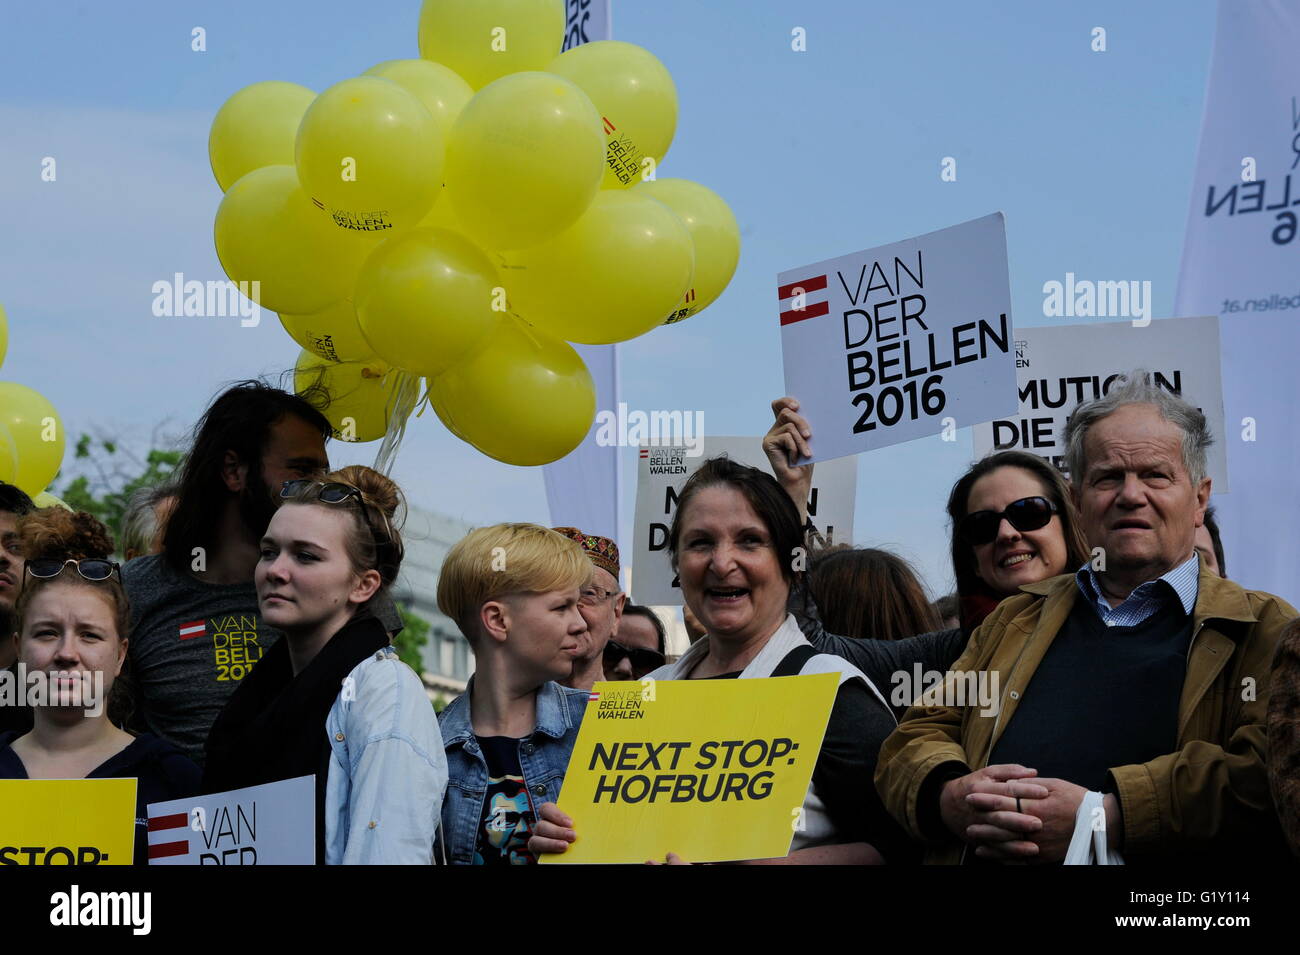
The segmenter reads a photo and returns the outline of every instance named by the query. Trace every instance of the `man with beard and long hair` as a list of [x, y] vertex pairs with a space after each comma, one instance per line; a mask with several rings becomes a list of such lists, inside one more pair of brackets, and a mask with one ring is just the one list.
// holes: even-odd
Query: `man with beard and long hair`
[[[162, 553], [131, 560], [121, 572], [130, 600], [133, 627], [129, 646], [139, 727], [174, 742], [187, 756], [201, 764], [209, 728], [236, 687], [280, 635], [261, 619], [253, 580], [261, 541], [277, 506], [282, 482], [321, 475], [330, 467], [324, 445], [332, 430], [312, 394], [294, 395], [255, 380], [238, 383], [217, 396], [196, 427], [193, 444], [181, 472], [177, 502], [167, 524]], [[402, 627], [390, 600], [375, 611], [391, 634]]]

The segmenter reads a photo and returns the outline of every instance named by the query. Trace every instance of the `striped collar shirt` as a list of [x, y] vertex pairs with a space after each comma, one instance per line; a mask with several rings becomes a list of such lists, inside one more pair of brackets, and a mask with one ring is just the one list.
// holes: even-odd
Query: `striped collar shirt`
[[1136, 626], [1154, 615], [1168, 600], [1171, 592], [1179, 601], [1185, 613], [1189, 615], [1193, 612], [1198, 594], [1199, 563], [1195, 551], [1189, 559], [1157, 579], [1140, 584], [1120, 605], [1112, 608], [1103, 594], [1097, 577], [1088, 563], [1075, 574], [1081, 592], [1107, 626]]

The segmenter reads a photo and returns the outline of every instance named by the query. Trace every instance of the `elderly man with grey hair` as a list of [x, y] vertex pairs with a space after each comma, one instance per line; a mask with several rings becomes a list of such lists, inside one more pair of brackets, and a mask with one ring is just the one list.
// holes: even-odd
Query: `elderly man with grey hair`
[[1211, 572], [1194, 549], [1195, 530], [1203, 521], [1211, 487], [1205, 452], [1211, 441], [1202, 413], [1177, 397], [1152, 387], [1143, 371], [1133, 371], [1102, 397], [1077, 407], [1066, 429], [1067, 463], [1092, 558], [1076, 572], [1031, 585], [1002, 603], [974, 633], [952, 671], [976, 675], [999, 700], [994, 708], [943, 691], [917, 702], [882, 747], [875, 779], [886, 806], [913, 835], [932, 844], [931, 861], [1062, 862], [1073, 843], [1113, 862], [1112, 853], [1130, 863], [1284, 858], [1283, 840], [1269, 794], [1264, 725], [1269, 701], [1269, 666], [1281, 631], [1297, 612], [1277, 596], [1243, 589]]
[[167, 521], [175, 505], [180, 486], [172, 481], [155, 486], [137, 488], [128, 499], [123, 515], [121, 540], [119, 544], [124, 560], [129, 561], [137, 557], [161, 552]]

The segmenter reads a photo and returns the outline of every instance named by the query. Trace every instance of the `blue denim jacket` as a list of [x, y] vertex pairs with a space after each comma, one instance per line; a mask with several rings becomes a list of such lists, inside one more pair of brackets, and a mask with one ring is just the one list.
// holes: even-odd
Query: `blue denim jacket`
[[399, 659], [391, 645], [364, 660], [351, 671], [328, 714], [326, 726], [332, 753], [328, 772], [325, 802], [327, 864], [430, 864], [447, 778], [447, 767], [437, 720], [419, 677]]
[[[443, 806], [440, 840], [446, 840], [438, 856], [440, 862], [444, 852], [448, 864], [473, 864], [488, 778], [487, 766], [471, 725], [470, 700], [475, 680], [471, 677], [467, 690], [444, 709], [439, 718], [447, 758], [449, 781]], [[519, 742], [518, 754], [525, 784], [534, 813], [542, 803], [558, 801], [562, 782], [589, 696], [587, 691], [567, 688], [549, 681], [538, 689], [536, 699], [536, 724], [532, 734]]]

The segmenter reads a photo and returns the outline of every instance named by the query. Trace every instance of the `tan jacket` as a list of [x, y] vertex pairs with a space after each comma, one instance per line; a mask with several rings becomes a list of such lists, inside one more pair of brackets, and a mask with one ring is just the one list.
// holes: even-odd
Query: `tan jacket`
[[[1271, 800], [1265, 760], [1265, 722], [1269, 699], [1269, 668], [1281, 629], [1298, 614], [1288, 603], [1269, 594], [1247, 590], [1210, 572], [1200, 560], [1199, 591], [1193, 614], [1193, 630], [1179, 710], [1177, 751], [1140, 765], [1115, 766], [1110, 770], [1123, 812], [1123, 854], [1128, 861], [1165, 859], [1223, 849], [1246, 854], [1277, 851], [1282, 839]], [[974, 633], [952, 671], [997, 671], [1000, 700], [996, 715], [981, 715], [980, 707], [912, 706], [882, 748], [874, 777], [885, 806], [915, 838], [926, 839], [918, 823], [917, 798], [926, 777], [943, 763], [957, 760], [976, 770], [983, 767], [1045, 654], [1081, 594], [1073, 573], [1024, 587], [1021, 593], [1002, 602]], [[927, 853], [927, 861], [955, 863], [961, 860], [963, 845], [953, 837]]]

